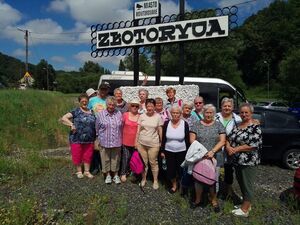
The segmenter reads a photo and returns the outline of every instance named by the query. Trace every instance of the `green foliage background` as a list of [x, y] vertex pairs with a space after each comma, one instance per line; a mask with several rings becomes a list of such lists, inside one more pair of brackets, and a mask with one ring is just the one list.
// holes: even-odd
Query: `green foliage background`
[[[185, 76], [210, 77], [216, 77], [224, 79], [236, 86], [240, 87], [246, 91], [254, 89], [258, 90], [267, 91], [267, 87], [266, 82], [270, 82], [270, 89], [275, 98], [282, 98], [288, 101], [300, 101], [300, 96], [297, 94], [299, 89], [292, 77], [296, 78], [300, 72], [298, 67], [291, 64], [295, 62], [292, 58], [297, 58], [295, 50], [300, 48], [300, 0], [286, 0], [288, 1], [275, 0], [266, 8], [251, 16], [239, 27], [231, 31], [229, 37], [207, 40], [195, 41], [185, 44]], [[43, 59], [37, 66], [31, 65], [29, 67], [30, 72], [36, 80], [35, 87], [39, 89], [47, 89], [47, 70], [44, 69], [48, 67], [48, 75], [49, 89], [61, 91], [65, 93], [83, 92], [90, 87], [96, 88], [101, 75], [111, 73], [99, 64], [90, 61], [86, 62], [78, 72], [55, 71], [52, 66]], [[24, 63], [11, 57], [0, 54], [0, 82], [6, 86], [17, 86], [17, 82], [24, 74]], [[164, 46], [161, 63], [162, 67], [160, 72], [165, 76], [179, 76], [179, 67], [178, 50], [177, 45], [170, 44]], [[140, 55], [140, 71], [144, 72], [149, 75], [154, 75], [155, 71], [155, 66], [154, 51], [153, 53]], [[133, 63], [132, 56], [127, 56], [119, 63], [119, 70], [133, 70]]]

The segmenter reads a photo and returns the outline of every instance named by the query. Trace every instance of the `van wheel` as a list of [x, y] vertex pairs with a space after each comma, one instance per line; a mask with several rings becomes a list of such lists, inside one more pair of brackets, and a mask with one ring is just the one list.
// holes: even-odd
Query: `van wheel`
[[300, 167], [300, 149], [290, 149], [284, 153], [283, 159], [283, 163], [287, 168], [292, 169], [296, 169]]

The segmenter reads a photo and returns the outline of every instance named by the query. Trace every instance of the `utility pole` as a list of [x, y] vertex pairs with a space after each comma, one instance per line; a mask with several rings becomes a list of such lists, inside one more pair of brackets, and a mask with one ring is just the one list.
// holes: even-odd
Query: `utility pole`
[[270, 99], [270, 93], [269, 95], [270, 91], [270, 66], [269, 62], [265, 60], [264, 63], [265, 64], [267, 65], [267, 89], [268, 99]]
[[26, 50], [26, 54], [25, 67], [25, 73], [28, 72], [28, 32], [29, 34], [28, 30], [24, 30], [24, 29], [17, 28], [18, 30], [25, 33], [25, 34], [24, 38], [26, 43], [26, 48], [25, 46]]
[[[179, 44], [179, 84], [183, 85], [184, 81], [184, 49], [184, 44], [185, 43], [181, 42]], [[185, 0], [179, 0], [179, 6], [180, 20], [184, 20], [185, 4]]]

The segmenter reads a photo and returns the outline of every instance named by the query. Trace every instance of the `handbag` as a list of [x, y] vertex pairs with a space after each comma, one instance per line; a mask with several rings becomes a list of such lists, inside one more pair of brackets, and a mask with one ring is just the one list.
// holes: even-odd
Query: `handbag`
[[199, 161], [196, 164], [193, 169], [192, 176], [198, 181], [208, 185], [213, 185], [216, 181], [216, 167], [217, 163], [216, 159], [213, 158], [211, 159], [204, 158]]
[[139, 153], [136, 149], [133, 153], [129, 163], [131, 171], [135, 174], [137, 174], [137, 175], [142, 173], [143, 171], [144, 173], [145, 166], [144, 162]]

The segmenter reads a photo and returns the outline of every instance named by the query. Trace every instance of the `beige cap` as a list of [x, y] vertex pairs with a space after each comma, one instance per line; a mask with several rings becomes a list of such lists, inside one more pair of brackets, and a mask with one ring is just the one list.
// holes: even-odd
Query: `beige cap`
[[129, 101], [129, 104], [138, 104], [139, 106], [140, 103], [138, 99], [133, 99]]
[[86, 93], [88, 96], [89, 97], [93, 94], [98, 92], [96, 91], [92, 88], [89, 88], [86, 92]]

